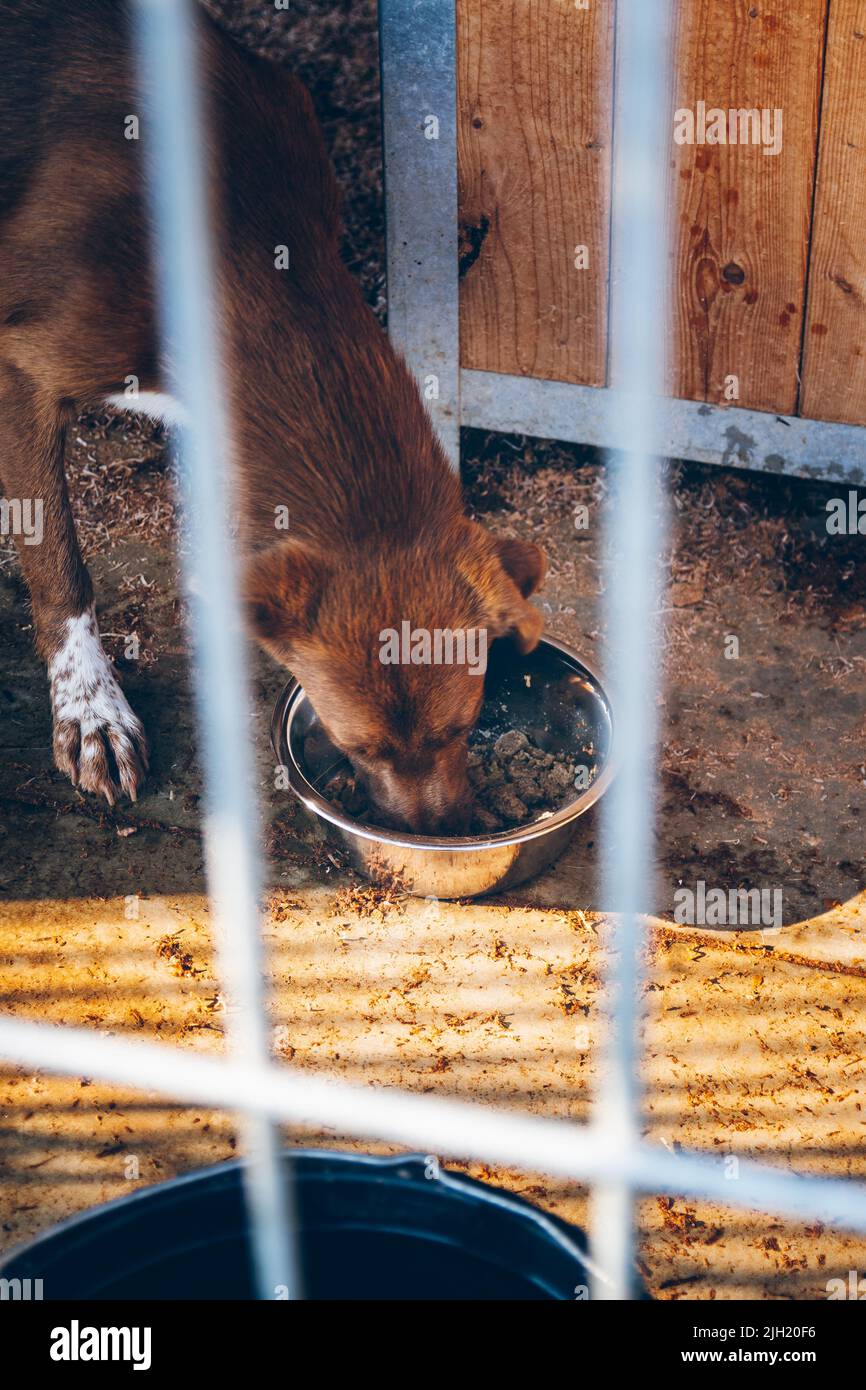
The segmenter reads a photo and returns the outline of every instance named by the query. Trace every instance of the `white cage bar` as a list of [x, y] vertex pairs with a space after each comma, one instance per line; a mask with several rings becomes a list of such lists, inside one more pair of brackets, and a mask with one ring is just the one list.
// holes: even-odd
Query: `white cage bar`
[[[639, 1137], [640, 1014], [644, 895], [653, 878], [657, 664], [654, 651], [659, 606], [657, 575], [664, 543], [663, 512], [657, 455], [661, 452], [658, 407], [664, 380], [663, 356], [657, 348], [658, 324], [664, 321], [667, 301], [665, 267], [664, 129], [671, 31], [669, 1], [619, 0], [616, 24], [616, 128], [623, 133], [614, 146], [612, 193], [611, 283], [611, 377], [625, 397], [625, 450], [608, 458], [612, 489], [606, 508], [607, 671], [613, 692], [619, 770], [602, 804], [602, 903], [617, 906], [607, 981], [607, 1043], [595, 1101], [596, 1124], [618, 1136], [619, 1145], [633, 1148]], [[627, 1299], [633, 1276], [633, 1192], [623, 1180], [597, 1185], [591, 1206], [590, 1231], [595, 1262], [610, 1273], [610, 1283], [597, 1286], [596, 1296]]]
[[[234, 550], [228, 534], [234, 507], [230, 479], [231, 424], [224, 402], [207, 208], [207, 159], [192, 10], [185, 0], [137, 0], [135, 29], [145, 118], [145, 143], [154, 220], [164, 363], [170, 364], [170, 386], [183, 408], [186, 424], [177, 432], [189, 546], [184, 558], [193, 639], [195, 679], [204, 770], [204, 832], [207, 872], [219, 968], [236, 1007], [226, 1018], [229, 1051], [244, 1061], [263, 1062], [271, 1053], [262, 978], [259, 920], [260, 874], [257, 809], [252, 789], [250, 740], [244, 736], [250, 703]], [[285, 1187], [280, 1169], [277, 1135], [264, 1114], [246, 1111], [240, 1139], [249, 1161], [244, 1175], [260, 1294], [273, 1298], [276, 1288], [298, 1289]]]
[[[866, 1233], [866, 1186], [847, 1181], [797, 1174], [742, 1159], [733, 1177], [722, 1159], [695, 1152], [674, 1153], [641, 1140], [637, 1118], [635, 1028], [641, 889], [648, 872], [652, 826], [646, 816], [654, 717], [648, 693], [624, 704], [621, 730], [634, 761], [610, 807], [614, 872], [623, 911], [614, 944], [621, 963], [612, 978], [616, 1042], [607, 1079], [588, 1126], [407, 1092], [321, 1080], [270, 1059], [262, 989], [258, 924], [258, 854], [247, 742], [237, 738], [248, 708], [236, 578], [225, 529], [229, 496], [211, 311], [200, 143], [187, 0], [138, 0], [141, 45], [159, 162], [155, 172], [157, 247], [167, 307], [165, 327], [178, 388], [191, 419], [181, 454], [188, 494], [196, 687], [207, 784], [206, 834], [210, 888], [223, 975], [237, 1005], [225, 1060], [185, 1050], [0, 1016], [0, 1057], [13, 1064], [64, 1074], [80, 1074], [242, 1114], [250, 1177], [248, 1187], [260, 1294], [267, 1298], [280, 1283], [299, 1291], [273, 1125], [331, 1126], [356, 1137], [564, 1177], [595, 1187], [595, 1296], [625, 1298], [631, 1293], [631, 1211], [634, 1194], [653, 1192], [694, 1197]], [[664, 92], [665, 30], [644, 0], [618, 0], [619, 107], [635, 124], [619, 128], [614, 227], [623, 287], [659, 257], [659, 210], [651, 179], [659, 125], [634, 118], [642, 103]], [[616, 589], [611, 619], [628, 609], [644, 626], [619, 644], [620, 681], [628, 676], [653, 633], [655, 562], [659, 540], [652, 514], [655, 467], [648, 450], [660, 427], [651, 402], [655, 363], [647, 355], [654, 300], [644, 294], [635, 313], [613, 313], [624, 392], [632, 410], [621, 477], [639, 502], [619, 539], [625, 582]], [[430, 39], [445, 90], [424, 89], [423, 101], [444, 113], [453, 99], [453, 0], [380, 0], [386, 59], [386, 97], [399, 90], [400, 70], [418, 73], [417, 56], [400, 49]], [[385, 117], [390, 211], [416, 192], [405, 184], [410, 161], [394, 161], [394, 142], [423, 138], [412, 103], [403, 107], [411, 131]], [[396, 323], [409, 322], [422, 301], [436, 314], [436, 289], [425, 283], [417, 301], [410, 276]], [[643, 209], [647, 239], [637, 253], [631, 237]], [[454, 312], [449, 269], [443, 253], [446, 317]], [[414, 363], [426, 364], [421, 319]], [[454, 174], [439, 147], [437, 178]], [[446, 188], [441, 205], [449, 218], [455, 204]]]

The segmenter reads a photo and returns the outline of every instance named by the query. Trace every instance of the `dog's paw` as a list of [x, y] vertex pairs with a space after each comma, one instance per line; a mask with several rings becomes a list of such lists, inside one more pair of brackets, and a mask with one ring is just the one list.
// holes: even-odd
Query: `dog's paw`
[[112, 806], [122, 790], [134, 801], [148, 766], [148, 749], [143, 727], [124, 696], [112, 666], [102, 646], [93, 609], [69, 619], [60, 645], [48, 663], [54, 726], [53, 747], [56, 766], [83, 790], [104, 795]]

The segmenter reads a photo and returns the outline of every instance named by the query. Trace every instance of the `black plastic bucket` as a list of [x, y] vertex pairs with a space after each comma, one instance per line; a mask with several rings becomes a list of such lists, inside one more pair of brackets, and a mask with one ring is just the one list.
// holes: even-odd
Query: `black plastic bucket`
[[[445, 1169], [419, 1156], [389, 1158], [321, 1151], [293, 1151], [284, 1155], [286, 1175], [293, 1174], [306, 1297], [324, 1299], [532, 1299], [567, 1300], [586, 1296], [585, 1239], [580, 1231], [511, 1194]], [[0, 1261], [0, 1277], [42, 1279], [44, 1299], [246, 1299], [254, 1297], [246, 1212], [241, 1190], [241, 1163], [233, 1162], [193, 1173], [135, 1193], [66, 1221]]]

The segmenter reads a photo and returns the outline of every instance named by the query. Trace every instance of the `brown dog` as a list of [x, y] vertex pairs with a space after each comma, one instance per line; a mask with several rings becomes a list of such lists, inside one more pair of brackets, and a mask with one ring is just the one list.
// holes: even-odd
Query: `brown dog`
[[[250, 552], [246, 588], [253, 629], [270, 652], [298, 675], [336, 744], [349, 754], [384, 812], [413, 829], [432, 829], [459, 819], [467, 804], [466, 735], [480, 708], [483, 681], [470, 666], [383, 662], [382, 635], [386, 629], [482, 630], [492, 639], [512, 632], [525, 650], [537, 643], [543, 619], [526, 599], [542, 581], [544, 558], [534, 545], [494, 539], [463, 516], [459, 484], [444, 459], [413, 380], [382, 332], [340, 259], [337, 190], [308, 94], [296, 79], [241, 50], [202, 13], [199, 26], [211, 130], [215, 250], [244, 547]], [[146, 765], [146, 741], [99, 641], [90, 579], [78, 548], [63, 471], [64, 429], [82, 406], [108, 399], [171, 419], [174, 411], [159, 369], [142, 168], [148, 127], [131, 139], [129, 116], [140, 110], [129, 51], [127, 8], [113, 0], [21, 0], [0, 15], [5, 74], [0, 93], [0, 468], [7, 498], [42, 499], [43, 543], [19, 546], [31, 596], [39, 651], [49, 665], [56, 763], [81, 787], [114, 798], [121, 788], [134, 798]], [[278, 269], [275, 248], [288, 247], [288, 269]], [[288, 514], [290, 540], [274, 525]]]

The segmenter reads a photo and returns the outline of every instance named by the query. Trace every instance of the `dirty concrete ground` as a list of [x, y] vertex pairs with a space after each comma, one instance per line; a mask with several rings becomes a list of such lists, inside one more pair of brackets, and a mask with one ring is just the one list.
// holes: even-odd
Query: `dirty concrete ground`
[[[657, 876], [646, 897], [650, 923], [646, 991], [645, 1132], [657, 1142], [864, 1179], [866, 920], [862, 825], [866, 798], [866, 578], [861, 539], [827, 536], [825, 504], [839, 489], [678, 463], [666, 469], [671, 532], [666, 550]], [[9, 1013], [217, 1051], [229, 1000], [216, 977], [204, 892], [199, 816], [201, 788], [177, 570], [176, 522], [165, 442], [158, 427], [105, 414], [84, 418], [69, 438], [69, 467], [79, 525], [98, 591], [102, 631], [153, 744], [153, 768], [140, 803], [111, 810], [77, 793], [52, 770], [45, 680], [30, 647], [27, 610], [13, 555], [4, 551], [0, 573], [2, 760], [0, 764], [0, 997]], [[331, 859], [316, 830], [275, 785], [266, 728], [283, 673], [254, 653], [252, 715], [268, 862], [264, 926], [276, 1056], [321, 1074], [446, 1094], [580, 1120], [586, 1118], [601, 1023], [600, 973], [610, 905], [597, 897], [594, 819], [555, 868], [504, 900], [438, 906], [369, 891]], [[7, 1248], [73, 1211], [233, 1154], [232, 1118], [104, 1086], [90, 1078], [50, 1078], [0, 1072], [0, 1248]], [[550, 630], [598, 660], [603, 656], [601, 513], [609, 483], [594, 453], [547, 442], [466, 435], [464, 461], [469, 510], [494, 530], [537, 538], [549, 553], [550, 579], [540, 599]], [[702, 1202], [648, 1197], [640, 1205], [640, 1263], [657, 1298], [824, 1298], [827, 1280], [864, 1266], [866, 1242]], [[301, 6], [302, 64], [319, 101], [347, 190], [348, 251], [374, 305], [383, 307], [376, 168], [356, 155], [375, 136], [374, 49], [369, 6]], [[703, 935], [670, 925], [674, 890], [694, 883], [782, 889], [785, 925], [780, 932]], [[577, 1221], [585, 1219], [585, 1194], [541, 1174], [513, 1174], [441, 1156]], [[345, 1136], [322, 1133], [290, 1139], [353, 1146]]]

